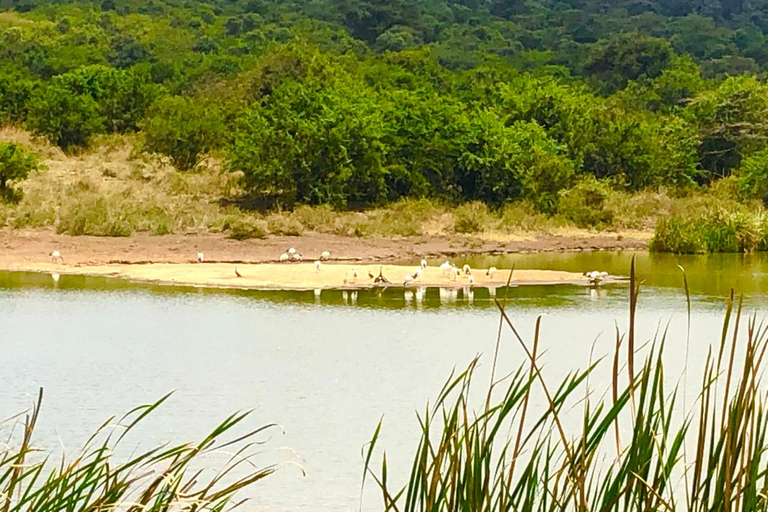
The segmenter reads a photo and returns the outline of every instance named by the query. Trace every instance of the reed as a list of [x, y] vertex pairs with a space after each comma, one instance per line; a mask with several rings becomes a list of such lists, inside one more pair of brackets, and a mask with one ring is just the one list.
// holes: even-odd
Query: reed
[[[523, 341], [501, 302], [497, 303], [503, 324], [521, 345], [530, 360], [505, 378], [491, 383], [486, 396], [494, 398], [478, 408], [471, 389], [476, 386], [478, 359], [473, 360], [466, 370], [448, 379], [433, 405], [418, 415], [420, 437], [404, 487], [395, 486], [385, 451], [379, 464], [374, 462], [382, 426], [380, 422], [365, 452], [363, 486], [372, 481], [381, 492], [383, 509], [389, 511], [642, 511], [768, 511], [768, 451], [766, 407], [767, 395], [760, 381], [765, 368], [766, 326], [754, 316], [742, 319], [741, 302], [731, 295], [727, 302], [721, 337], [710, 348], [696, 402], [687, 406], [682, 391], [686, 383], [670, 386], [662, 355], [668, 342], [663, 331], [643, 349], [634, 345], [635, 306], [639, 285], [633, 267], [629, 314], [630, 332], [625, 336], [617, 330], [615, 356], [570, 373], [562, 382], [548, 383], [542, 375], [537, 357], [540, 344], [538, 318], [533, 340]], [[613, 379], [603, 398], [589, 384], [590, 375], [603, 366]], [[539, 413], [532, 415], [532, 403], [539, 403]], [[626, 336], [627, 351], [621, 350]]]
[[[275, 471], [275, 465], [257, 467], [252, 461], [255, 446], [262, 443], [259, 438], [276, 425], [269, 425], [235, 436], [233, 430], [243, 426], [248, 413], [237, 413], [228, 417], [200, 442], [174, 445], [164, 445], [142, 452], [129, 451], [129, 455], [119, 460], [113, 455], [130, 432], [167, 399], [168, 395], [154, 403], [135, 408], [116, 422], [111, 418], [94, 433], [73, 459], [61, 458], [57, 464], [35, 447], [33, 440], [43, 396], [42, 391], [19, 431], [11, 429], [6, 447], [0, 446], [0, 512], [109, 512], [117, 510], [131, 512], [202, 511], [226, 512], [243, 502], [237, 499], [238, 491], [255, 484]], [[199, 460], [216, 455], [227, 454], [228, 462], [211, 474], [198, 468], [207, 466]]]

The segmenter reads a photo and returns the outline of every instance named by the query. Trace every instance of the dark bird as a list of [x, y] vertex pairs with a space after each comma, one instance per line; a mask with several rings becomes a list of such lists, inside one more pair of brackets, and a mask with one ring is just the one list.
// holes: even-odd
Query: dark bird
[[381, 283], [386, 284], [391, 284], [391, 282], [384, 276], [383, 275], [383, 270], [382, 272], [383, 267], [380, 267], [380, 271], [379, 276], [378, 276], [374, 279], [374, 283], [379, 284]]
[[373, 273], [369, 270], [368, 275], [370, 279], [374, 279], [375, 277]]
[[242, 276], [237, 269], [237, 267], [235, 267], [235, 273], [236, 277], [241, 278]]

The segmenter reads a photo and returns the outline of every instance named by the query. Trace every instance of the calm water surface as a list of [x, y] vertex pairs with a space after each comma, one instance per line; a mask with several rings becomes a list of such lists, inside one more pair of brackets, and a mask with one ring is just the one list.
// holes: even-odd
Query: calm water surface
[[[423, 302], [404, 295], [403, 289], [360, 293], [355, 304], [340, 291], [324, 291], [318, 300], [312, 292], [221, 292], [134, 285], [105, 279], [62, 276], [57, 285], [48, 275], [0, 273], [0, 419], [26, 409], [41, 385], [46, 393], [38, 445], [71, 452], [105, 419], [175, 390], [175, 394], [135, 437], [134, 443], [146, 448], [165, 440], [183, 441], [199, 438], [234, 410], [256, 408], [250, 426], [276, 421], [286, 430], [271, 440], [262, 461], [300, 461], [307, 475], [289, 464], [252, 491], [253, 509], [280, 511], [353, 511], [358, 507], [362, 466], [360, 451], [383, 413], [385, 420], [382, 440], [392, 464], [405, 468], [416, 438], [415, 412], [435, 395], [453, 367], [464, 367], [476, 354], [483, 354], [484, 368], [489, 369], [499, 318], [486, 290], [476, 290], [471, 299], [461, 292], [455, 300], [441, 300], [437, 290], [429, 290]], [[763, 256], [660, 257], [639, 252], [636, 266], [645, 283], [639, 302], [640, 335], [647, 340], [669, 323], [668, 365], [681, 370], [685, 364], [686, 309], [679, 264], [686, 268], [693, 295], [693, 318], [688, 368], [701, 368], [707, 347], [720, 329], [723, 298], [732, 287], [748, 295], [747, 309], [762, 315], [768, 292], [768, 260]], [[554, 379], [611, 350], [616, 326], [626, 329], [627, 286], [619, 283], [597, 291], [577, 286], [519, 287], [508, 290], [508, 310], [524, 337], [530, 338], [536, 316], [544, 315], [542, 333], [546, 373]], [[477, 258], [467, 260], [472, 266], [598, 270], [627, 275], [631, 254], [602, 252]], [[510, 335], [503, 335], [500, 365], [511, 370], [524, 362], [523, 352]], [[376, 510], [378, 495], [366, 496], [364, 510]], [[596, 373], [596, 381], [608, 381], [607, 372]]]

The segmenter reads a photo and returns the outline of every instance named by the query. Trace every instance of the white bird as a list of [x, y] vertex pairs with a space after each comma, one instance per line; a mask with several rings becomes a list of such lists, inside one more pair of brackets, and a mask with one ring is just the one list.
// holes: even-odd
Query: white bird
[[292, 255], [292, 260], [297, 261], [302, 261], [302, 256], [298, 253], [297, 252]]
[[425, 269], [427, 266], [427, 261], [426, 259], [422, 259], [420, 263], [421, 269]]
[[486, 275], [487, 276], [491, 279], [493, 279], [493, 275], [497, 270], [497, 268], [493, 266], [487, 270]]
[[204, 253], [202, 252], [198, 252], [197, 255], [197, 260], [199, 263], [203, 263], [204, 261]]
[[444, 276], [444, 277], [448, 278], [452, 272], [452, 268], [451, 264], [447, 261], [446, 261], [440, 265], [440, 269]]
[[468, 282], [471, 284], [474, 284], [474, 278], [470, 273], [467, 278], [468, 278]]
[[321, 261], [322, 260], [326, 260], [330, 258], [331, 254], [329, 251], [323, 251], [320, 256]]
[[289, 248], [288, 250], [288, 254], [291, 256], [295, 255], [297, 251], [296, 250], [295, 248]]
[[63, 262], [63, 258], [59, 250], [53, 250], [49, 255], [51, 256], [53, 264], [54, 263], [56, 263]]
[[284, 253], [279, 256], [279, 261], [282, 262], [289, 261], [291, 257], [290, 256], [289, 254], [285, 253]]
[[405, 286], [410, 283], [415, 279], [413, 275], [409, 274], [407, 274], [404, 278], [404, 286]]
[[462, 269], [462, 270], [466, 276], [467, 275], [471, 273], [471, 269], [469, 265], [467, 264], [465, 264]]
[[413, 275], [414, 279], [417, 279], [422, 276], [423, 270], [422, 268], [418, 268]]
[[317, 260], [314, 263], [314, 265], [317, 273], [321, 271], [321, 261]]
[[590, 284], [594, 285], [598, 285], [608, 276], [608, 272], [592, 271], [590, 272], [585, 272], [583, 275], [588, 279]]

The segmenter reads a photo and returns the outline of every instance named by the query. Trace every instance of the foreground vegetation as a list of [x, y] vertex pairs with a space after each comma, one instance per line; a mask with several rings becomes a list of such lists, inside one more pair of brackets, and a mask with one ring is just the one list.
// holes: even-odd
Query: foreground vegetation
[[[66, 2], [43, 0], [0, 1], [0, 122], [29, 130], [74, 156], [107, 135], [136, 134], [136, 151], [158, 156], [181, 172], [213, 166], [234, 174], [242, 197], [249, 205], [291, 210], [297, 206], [327, 204], [338, 210], [381, 207], [396, 201], [425, 199], [451, 205], [479, 201], [496, 210], [520, 201], [534, 212], [557, 217], [578, 201], [608, 194], [652, 193], [662, 187], [672, 196], [703, 194], [713, 184], [726, 181], [738, 200], [766, 200], [768, 88], [760, 77], [768, 54], [767, 24], [762, 7], [752, 3], [675, 1], [554, 3], [535, 0], [525, 3], [430, 0], [415, 2], [242, 0], [185, 2], [117, 0]], [[0, 192], [7, 201], [19, 201], [18, 189], [35, 166], [16, 157], [18, 148], [0, 148], [0, 166], [14, 167], [14, 174], [0, 170]], [[65, 228], [66, 232], [96, 232], [85, 223]], [[157, 231], [177, 228], [170, 221], [147, 227]], [[99, 204], [85, 203], [79, 209], [101, 209]], [[598, 216], [592, 229], [609, 223]], [[100, 231], [122, 234], [120, 226]]]
[[[51, 464], [47, 455], [42, 456], [33, 439], [42, 401], [42, 389], [38, 399], [19, 431], [5, 423], [0, 426], [7, 435], [6, 443], [0, 450], [0, 506], [6, 512], [107, 511], [205, 511], [222, 512], [231, 509], [243, 500], [237, 497], [239, 491], [248, 488], [274, 472], [275, 466], [258, 467], [254, 460], [254, 441], [263, 442], [258, 435], [274, 426], [270, 425], [233, 437], [232, 432], [242, 425], [249, 413], [235, 414], [227, 418], [200, 442], [175, 445], [166, 444], [144, 451], [136, 451], [135, 445], [127, 448], [125, 438], [169, 397], [135, 408], [117, 421], [113, 417], [100, 427], [73, 458], [62, 458], [57, 464]], [[227, 461], [217, 470], [208, 466], [216, 453]], [[124, 446], [121, 460], [113, 454]]]
[[[562, 383], [547, 382], [541, 373], [540, 317], [532, 340], [524, 342], [500, 302], [501, 328], [509, 329], [528, 357], [528, 363], [506, 375], [506, 370], [494, 366], [484, 407], [478, 407], [476, 360], [462, 373], [449, 379], [434, 405], [419, 415], [420, 440], [404, 488], [392, 486], [391, 481], [403, 481], [387, 464], [386, 454], [379, 467], [372, 459], [382, 424], [376, 431], [366, 457], [365, 475], [376, 482], [382, 493], [385, 511], [481, 510], [492, 512], [513, 510], [560, 511], [571, 510], [768, 511], [768, 422], [765, 415], [768, 398], [762, 379], [768, 345], [765, 325], [754, 316], [742, 319], [741, 302], [728, 299], [720, 341], [710, 348], [700, 377], [686, 369], [681, 384], [671, 386], [663, 357], [666, 344], [677, 342], [660, 333], [641, 361], [640, 341], [635, 336], [637, 294], [639, 290], [633, 264], [630, 292], [629, 331], [623, 336], [617, 331], [614, 357], [570, 374]], [[613, 376], [608, 389], [595, 388], [590, 381], [595, 371], [608, 372]], [[686, 378], [698, 382], [696, 403], [686, 402]], [[678, 340], [685, 345], [703, 340]]]

